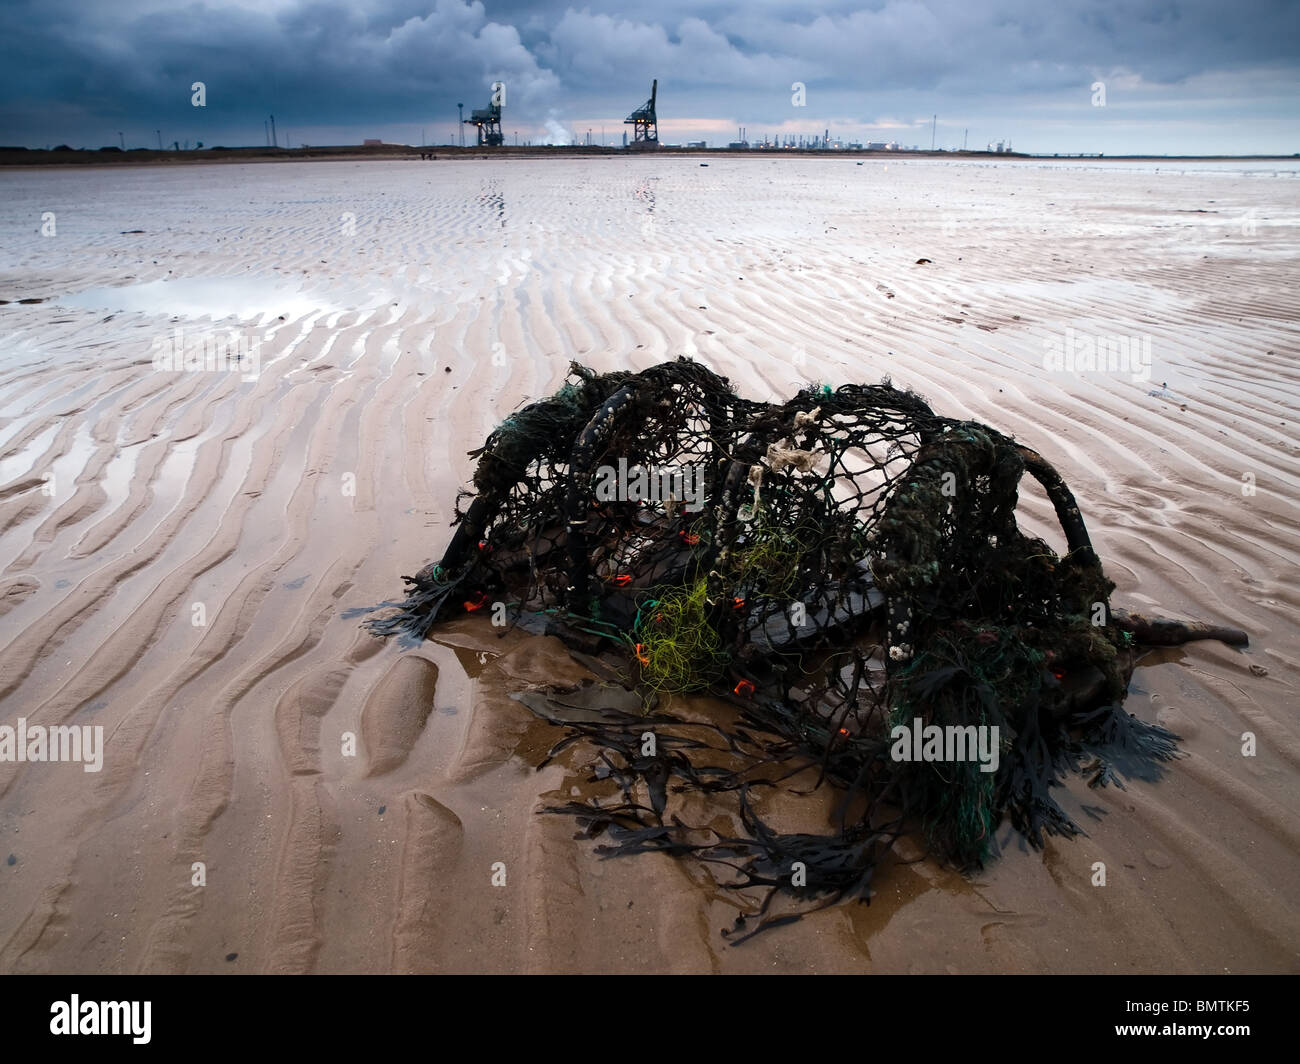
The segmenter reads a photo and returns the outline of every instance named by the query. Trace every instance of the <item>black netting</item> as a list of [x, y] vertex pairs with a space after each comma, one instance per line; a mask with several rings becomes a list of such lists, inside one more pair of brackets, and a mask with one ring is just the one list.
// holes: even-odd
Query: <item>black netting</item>
[[[597, 745], [608, 798], [554, 807], [607, 839], [603, 853], [686, 852], [733, 869], [727, 883], [769, 888], [763, 911], [781, 890], [826, 901], [867, 894], [878, 859], [901, 830], [920, 828], [936, 854], [966, 869], [993, 853], [995, 830], [1004, 818], [1034, 846], [1045, 832], [1069, 836], [1080, 830], [1051, 794], [1067, 773], [1084, 769], [1095, 784], [1153, 772], [1175, 753], [1175, 735], [1124, 712], [1134, 620], [1109, 608], [1110, 590], [1070, 491], [1043, 458], [988, 426], [940, 417], [917, 396], [885, 384], [806, 388], [782, 405], [748, 401], [698, 363], [683, 358], [639, 373], [595, 374], [577, 365], [560, 392], [509, 417], [485, 442], [450, 545], [440, 561], [408, 580], [408, 597], [393, 614], [367, 622], [376, 634], [422, 639], [435, 623], [482, 609], [557, 635], [587, 655], [614, 647], [625, 653], [627, 679], [643, 696], [634, 710], [601, 688], [520, 699], [569, 729], [557, 750], [579, 738]], [[756, 795], [797, 778], [839, 788], [839, 830], [831, 835], [776, 833], [756, 813]], [[733, 837], [680, 821], [667, 810], [670, 791], [733, 792], [742, 832]], [[1014, 513], [1024, 474], [1038, 480], [1056, 510], [1068, 548], [1063, 556], [1019, 530]], [[664, 695], [711, 692], [738, 707], [734, 721], [706, 725], [667, 711]], [[937, 758], [896, 736], [920, 723], [920, 734], [952, 737]]]

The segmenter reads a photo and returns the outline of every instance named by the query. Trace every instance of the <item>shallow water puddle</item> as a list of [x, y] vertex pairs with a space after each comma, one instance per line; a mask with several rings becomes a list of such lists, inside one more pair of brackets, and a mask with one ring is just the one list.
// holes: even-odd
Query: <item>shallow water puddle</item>
[[433, 640], [453, 650], [458, 662], [464, 670], [466, 676], [471, 679], [476, 679], [490, 663], [500, 655], [483, 651], [473, 650], [469, 648], [455, 645], [437, 640]]
[[243, 276], [186, 278], [89, 289], [78, 293], [54, 298], [50, 301], [62, 306], [119, 312], [138, 312], [163, 316], [256, 319], [283, 317], [291, 318], [317, 312], [331, 312], [341, 309], [331, 301], [302, 291], [274, 278]]

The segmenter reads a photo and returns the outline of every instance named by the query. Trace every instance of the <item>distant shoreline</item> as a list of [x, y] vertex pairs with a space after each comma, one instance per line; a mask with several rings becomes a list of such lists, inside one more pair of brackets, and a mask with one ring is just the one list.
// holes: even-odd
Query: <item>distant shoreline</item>
[[1066, 160], [1096, 162], [1295, 162], [1300, 155], [1198, 155], [1190, 156], [1065, 154], [1055, 155], [978, 151], [919, 151], [864, 149], [751, 148], [745, 149], [665, 147], [650, 152], [609, 146], [506, 146], [495, 148], [444, 146], [417, 147], [400, 145], [285, 148], [226, 148], [187, 150], [134, 149], [129, 151], [80, 149], [60, 150], [0, 148], [0, 167], [89, 166], [106, 167], [211, 164], [263, 162], [388, 160], [441, 161], [473, 159], [567, 159], [596, 157], [689, 156], [735, 158], [851, 158], [862, 161], [896, 158], [925, 159], [1021, 160], [1025, 161]]

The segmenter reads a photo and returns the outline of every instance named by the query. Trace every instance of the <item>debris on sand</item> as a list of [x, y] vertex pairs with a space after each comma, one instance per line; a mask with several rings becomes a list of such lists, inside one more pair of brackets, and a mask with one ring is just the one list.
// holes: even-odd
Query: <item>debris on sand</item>
[[[1082, 831], [1053, 795], [1068, 775], [1082, 772], [1094, 786], [1156, 776], [1176, 752], [1176, 735], [1123, 710], [1136, 648], [1210, 637], [1244, 644], [1245, 633], [1112, 611], [1108, 581], [1068, 486], [1041, 455], [986, 425], [939, 416], [916, 394], [889, 385], [809, 386], [779, 405], [747, 400], [703, 365], [680, 358], [640, 372], [595, 373], [575, 363], [560, 391], [509, 416], [477, 451], [473, 488], [458, 500], [453, 537], [442, 558], [413, 577], [396, 612], [366, 622], [374, 633], [422, 640], [435, 624], [472, 612], [563, 638], [577, 657], [619, 651], [628, 684], [525, 692], [519, 700], [565, 732], [550, 756], [579, 741], [595, 744], [608, 795], [551, 807], [607, 840], [599, 852], [620, 856], [652, 851], [693, 856], [728, 870], [725, 886], [766, 890], [756, 933], [798, 915], [766, 915], [782, 894], [821, 906], [870, 895], [873, 872], [903, 832], [922, 832], [933, 855], [969, 870], [997, 853], [996, 832], [1003, 822], [1037, 848], [1046, 834], [1073, 837]], [[825, 784], [839, 791], [840, 829], [830, 834], [778, 833], [759, 816], [766, 793], [799, 777], [801, 789]], [[1063, 556], [1017, 527], [1019, 482], [1028, 473], [1053, 505], [1068, 548]], [[708, 824], [687, 824], [670, 806], [682, 791], [732, 796], [742, 830], [726, 836]], [[669, 696], [693, 692], [724, 698], [736, 712], [711, 722], [669, 711]], [[614, 470], [638, 469], [660, 482], [656, 491]], [[684, 490], [692, 467], [699, 493]]]

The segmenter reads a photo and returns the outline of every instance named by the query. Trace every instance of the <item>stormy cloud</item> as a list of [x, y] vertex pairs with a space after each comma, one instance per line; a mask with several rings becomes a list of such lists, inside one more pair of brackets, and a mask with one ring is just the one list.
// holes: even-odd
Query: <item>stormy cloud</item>
[[[8, 4], [0, 70], [0, 144], [98, 146], [180, 141], [233, 145], [262, 144], [265, 118], [274, 113], [283, 143], [344, 144], [372, 137], [403, 143], [448, 143], [456, 134], [456, 103], [484, 107], [494, 80], [507, 83], [506, 141], [554, 142], [603, 128], [608, 142], [617, 143], [625, 115], [645, 99], [652, 77], [660, 80], [661, 140], [727, 143], [743, 125], [752, 139], [788, 131], [929, 146], [932, 114], [939, 147], [1010, 139], [1018, 150], [1041, 152], [1284, 153], [1300, 152], [1299, 6], [1287, 0], [1236, 3], [1102, 0], [1057, 6], [1033, 0], [905, 0], [807, 5], [784, 2], [518, 4], [456, 0], [203, 0], [188, 5], [142, 0], [105, 4], [55, 0], [19, 0]], [[191, 106], [192, 83], [206, 86], [206, 107]], [[806, 88], [800, 107], [791, 90], [796, 82]], [[1096, 84], [1104, 84], [1105, 106], [1097, 106]]]

